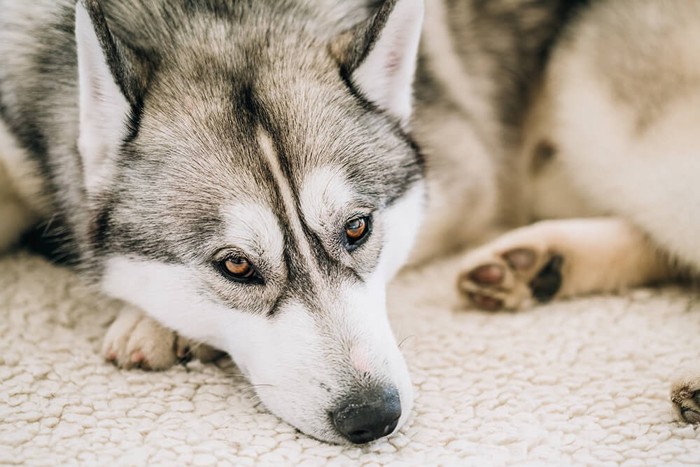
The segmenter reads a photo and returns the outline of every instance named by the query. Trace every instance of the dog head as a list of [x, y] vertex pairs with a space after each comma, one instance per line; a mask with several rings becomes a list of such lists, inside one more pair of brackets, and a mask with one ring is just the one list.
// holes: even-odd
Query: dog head
[[80, 151], [93, 226], [96, 257], [103, 270], [102, 286], [109, 294], [137, 305], [152, 317], [181, 334], [227, 351], [254, 386], [262, 402], [274, 413], [308, 434], [326, 441], [363, 443], [390, 434], [406, 420], [413, 402], [409, 374], [387, 320], [384, 287], [408, 257], [419, 227], [423, 202], [422, 158], [405, 130], [411, 113], [411, 90], [422, 19], [422, 0], [387, 0], [370, 19], [332, 36], [314, 22], [312, 12], [261, 5], [168, 5], [168, 16], [156, 8], [138, 15], [143, 24], [134, 35], [143, 38], [140, 44], [127, 43], [123, 32], [133, 11], [109, 10], [107, 22], [96, 0], [77, 4], [76, 24], [80, 93]]

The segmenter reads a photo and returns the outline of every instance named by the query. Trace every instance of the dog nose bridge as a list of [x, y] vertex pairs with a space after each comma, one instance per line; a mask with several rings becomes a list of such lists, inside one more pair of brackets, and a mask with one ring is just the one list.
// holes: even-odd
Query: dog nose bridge
[[318, 318], [321, 322], [329, 320], [337, 324], [345, 321], [345, 316], [353, 311], [353, 304], [347, 299], [347, 285], [342, 274], [337, 266], [319, 257], [321, 255], [304, 255], [300, 250], [286, 252], [288, 265], [288, 289], [299, 301], [303, 303], [310, 313]]

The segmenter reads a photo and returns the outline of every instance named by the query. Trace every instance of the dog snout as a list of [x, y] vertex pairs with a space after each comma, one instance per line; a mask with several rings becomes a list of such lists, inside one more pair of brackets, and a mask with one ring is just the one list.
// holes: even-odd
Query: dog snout
[[394, 431], [401, 415], [401, 402], [397, 388], [393, 386], [361, 390], [343, 399], [331, 413], [332, 422], [337, 431], [345, 438], [356, 445], [366, 443], [388, 435]]

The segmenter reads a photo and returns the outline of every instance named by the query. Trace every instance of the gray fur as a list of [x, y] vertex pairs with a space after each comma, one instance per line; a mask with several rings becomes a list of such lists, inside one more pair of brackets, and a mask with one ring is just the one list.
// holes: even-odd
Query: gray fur
[[[143, 63], [132, 65], [138, 70], [154, 69], [153, 76], [133, 77], [149, 89], [144, 96], [132, 96], [131, 134], [125, 141], [115, 182], [102, 198], [88, 201], [89, 210], [85, 213], [85, 196], [76, 181], [82, 179], [74, 147], [77, 137], [75, 71], [72, 1], [55, 2], [47, 15], [55, 26], [46, 27], [45, 22], [24, 24], [21, 33], [7, 32], [0, 40], [7, 48], [20, 48], [33, 37], [40, 37], [39, 45], [28, 48], [22, 62], [0, 79], [3, 101], [3, 118], [44, 170], [53, 205], [47, 210], [66, 216], [66, 240], [85, 262], [104, 252], [134, 252], [164, 260], [193, 261], [194, 248], [219, 227], [215, 213], [202, 217], [202, 212], [216, 213], [216, 206], [236, 198], [236, 186], [270, 187], [263, 194], [271, 204], [277, 204], [264, 163], [250, 148], [256, 125], [263, 125], [278, 137], [277, 144], [284, 149], [290, 175], [327, 162], [328, 157], [337, 158], [332, 162], [347, 165], [355, 181], [378, 207], [392, 202], [419, 173], [419, 160], [402, 162], [403, 153], [378, 160], [369, 155], [404, 145], [409, 158], [414, 157], [405, 137], [389, 121], [364, 107], [338, 78], [338, 66], [326, 50], [334, 30], [341, 33], [363, 8], [356, 7], [340, 15], [331, 11], [328, 19], [313, 16], [324, 9], [311, 9], [302, 2], [245, 3], [239, 2], [166, 2], [102, 2], [115, 36], [120, 37]], [[176, 206], [162, 195], [159, 186], [179, 195]], [[207, 173], [206, 186], [199, 186], [191, 172]], [[214, 33], [207, 25], [215, 20], [225, 28]], [[179, 212], [177, 217], [163, 219], [162, 212]], [[222, 104], [216, 112], [210, 110], [212, 100]], [[389, 133], [396, 139], [381, 140], [376, 136]], [[170, 143], [184, 143], [189, 147], [172, 147]], [[353, 115], [352, 122], [340, 116]], [[193, 153], [210, 156], [192, 158]], [[380, 185], [383, 192], [372, 192]]]
[[[205, 162], [212, 164], [233, 154], [248, 161], [246, 177], [264, 187], [265, 171], [247, 151], [243, 141], [207, 141], [197, 148], [187, 132], [221, 136], [243, 133], [259, 116], [245, 110], [245, 86], [254, 87], [259, 101], [275, 107], [266, 110], [281, 127], [273, 128], [273, 134], [290, 134], [309, 148], [283, 142], [284, 146], [315, 157], [349, 157], [366, 180], [356, 180], [364, 187], [396, 185], [399, 194], [406, 176], [389, 160], [380, 161], [390, 165], [367, 171], [377, 159], [357, 160], [355, 154], [374, 154], [381, 126], [393, 133], [392, 125], [363, 107], [338, 80], [338, 66], [328, 55], [327, 44], [369, 13], [360, 2], [325, 8], [298, 1], [245, 3], [239, 2], [120, 2], [103, 1], [103, 6], [114, 36], [127, 43], [143, 63], [134, 63], [135, 85], [149, 88], [143, 104], [132, 93], [132, 132], [138, 133], [141, 112], [158, 114], [157, 125], [172, 126], [187, 122], [167, 135], [169, 139], [181, 139], [194, 145], [187, 150], [192, 154], [226, 152]], [[201, 238], [201, 231], [216, 231], [216, 219], [201, 220], [200, 208], [209, 202], [197, 195], [196, 203], [179, 202], [179, 208], [195, 206], [197, 229], [188, 224], [164, 225], [159, 213], [173, 211], [160, 200], [144, 203], [156, 190], [132, 196], [137, 206], [130, 206], [117, 190], [108, 190], [104, 199], [90, 201], [88, 211], [73, 206], [85, 206], [84, 195], [75, 181], [82, 179], [77, 161], [64, 155], [75, 152], [76, 126], [76, 88], [70, 77], [74, 72], [75, 56], [72, 33], [73, 10], [71, 1], [47, 2], [36, 22], [6, 28], [0, 41], [5, 47], [29, 52], [16, 58], [21, 62], [0, 76], [3, 118], [42, 167], [52, 205], [46, 210], [56, 214], [52, 225], [66, 224], [65, 239], [85, 262], [101, 251], [134, 249], [149, 256], [172, 259], [191, 253], [191, 238]], [[495, 116], [478, 115], [441, 96], [441, 84], [428, 65], [421, 68], [417, 85], [418, 115], [413, 127], [432, 128], [432, 123], [422, 124], [421, 115], [439, 113], [464, 115], [465, 125], [489, 129], [479, 134], [482, 141], [507, 167], [512, 159], [532, 85], [563, 22], [572, 10], [573, 2], [447, 2], [451, 29], [465, 71], [477, 81], [495, 83], [488, 91]], [[126, 142], [124, 149], [130, 160], [117, 177], [137, 188], [143, 172], [168, 188], [183, 187], [183, 194], [208, 190], [159, 173], [159, 167], [180, 167], [179, 174], [187, 174], [188, 154], [176, 154], [162, 147], [138, 147], [144, 139]], [[201, 121], [189, 121], [189, 109], [166, 107], [181, 102], [183, 93], [191, 93], [189, 106], [204, 110], [210, 100], [233, 100], [229, 116], [222, 115], [195, 130]], [[452, 235], [465, 227], [455, 226], [442, 234], [455, 240], [444, 245], [448, 251], [470, 234]], [[224, 186], [235, 182], [212, 183], [228, 170], [214, 166], [196, 168], [212, 174], [211, 186]], [[357, 115], [366, 130], [345, 128], [341, 114]], [[478, 203], [473, 192], [461, 197], [469, 206]], [[116, 219], [145, 219], [149, 222], [114, 224]], [[216, 34], [206, 25], [213, 20], [224, 26]], [[6, 0], [0, 5], [4, 11], [21, 8]], [[19, 13], [4, 16], [16, 23]], [[299, 171], [304, 173], [306, 161], [299, 160]], [[356, 142], [345, 141], [348, 134], [355, 136]], [[382, 174], [380, 179], [366, 179], [372, 174]], [[337, 103], [332, 109], [319, 103]], [[346, 148], [333, 147], [344, 140]], [[406, 172], [410, 180], [418, 172]], [[59, 111], [62, 119], [52, 118]], [[38, 46], [31, 40], [39, 36]]]

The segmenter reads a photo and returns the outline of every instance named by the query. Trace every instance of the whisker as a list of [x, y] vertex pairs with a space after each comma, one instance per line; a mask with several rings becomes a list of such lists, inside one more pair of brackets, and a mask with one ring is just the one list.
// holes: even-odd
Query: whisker
[[398, 347], [401, 348], [404, 343], [410, 339], [416, 337], [416, 335], [409, 335], [404, 338], [399, 342]]
[[57, 215], [58, 214], [54, 214], [46, 221], [43, 229], [42, 236], [43, 237], [45, 237], [49, 231]]

